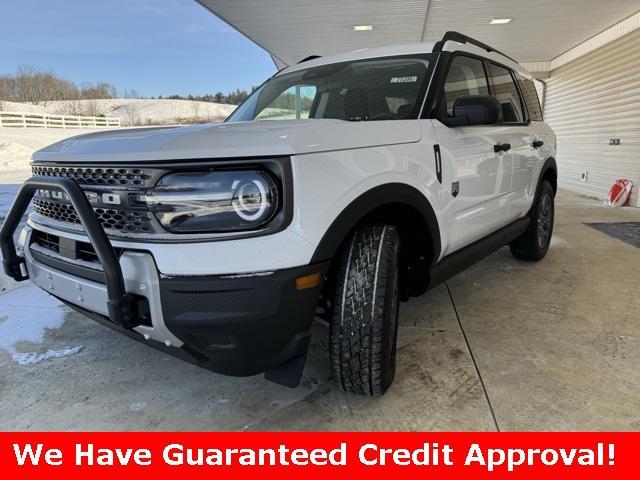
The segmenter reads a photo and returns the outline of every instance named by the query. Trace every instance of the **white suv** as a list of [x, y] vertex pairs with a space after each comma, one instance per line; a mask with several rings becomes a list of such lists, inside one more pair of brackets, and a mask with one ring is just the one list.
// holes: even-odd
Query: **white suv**
[[[518, 259], [536, 261], [546, 256], [552, 234], [557, 173], [554, 134], [544, 122], [532, 77], [509, 57], [464, 35], [449, 31], [439, 43], [396, 46], [307, 59], [280, 71], [262, 85], [223, 124], [108, 131], [69, 138], [41, 150], [33, 155], [33, 175], [21, 189], [0, 233], [5, 272], [17, 280], [29, 279], [70, 306], [121, 332], [216, 372], [237, 376], [265, 372], [268, 379], [293, 387], [299, 383], [309, 343], [311, 322], [317, 314], [330, 322], [330, 359], [338, 384], [347, 391], [370, 395], [383, 394], [394, 380], [399, 300], [420, 294], [506, 244]], [[13, 234], [32, 197], [34, 208], [15, 248]]]

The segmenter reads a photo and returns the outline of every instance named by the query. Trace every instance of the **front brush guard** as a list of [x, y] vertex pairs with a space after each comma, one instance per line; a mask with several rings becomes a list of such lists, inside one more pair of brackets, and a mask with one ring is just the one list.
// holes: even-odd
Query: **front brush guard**
[[24, 182], [17, 194], [15, 199], [0, 230], [0, 248], [3, 258], [3, 267], [6, 274], [18, 282], [29, 279], [24, 257], [18, 255], [14, 241], [14, 234], [36, 191], [41, 188], [62, 190], [68, 197], [98, 257], [104, 273], [107, 292], [107, 305], [111, 321], [125, 328], [131, 328], [136, 325], [137, 310], [135, 297], [126, 292], [124, 279], [118, 258], [103, 228], [97, 218], [85, 194], [75, 181], [67, 178], [55, 177], [33, 176]]

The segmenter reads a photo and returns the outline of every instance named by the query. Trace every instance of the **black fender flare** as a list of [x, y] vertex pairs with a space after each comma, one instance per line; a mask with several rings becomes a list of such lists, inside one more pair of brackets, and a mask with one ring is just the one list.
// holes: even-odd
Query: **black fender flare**
[[440, 230], [435, 213], [429, 201], [419, 190], [407, 184], [399, 183], [389, 183], [372, 188], [355, 199], [339, 214], [324, 234], [312, 257], [311, 263], [328, 260], [334, 257], [343, 241], [358, 223], [368, 215], [377, 209], [386, 205], [401, 204], [412, 207], [423, 219], [432, 242], [433, 252], [433, 263], [439, 257], [441, 248]]
[[557, 174], [558, 174], [556, 161], [554, 157], [549, 157], [545, 162], [542, 167], [537, 181], [533, 202], [528, 211], [526, 216], [530, 216], [532, 211], [536, 204], [537, 199], [540, 186], [543, 179], [549, 171], [553, 171], [555, 175], [556, 179], [556, 185], [551, 185], [554, 189], [554, 196], [557, 190]]
[[[557, 182], [558, 171], [557, 164], [555, 158], [549, 157], [544, 163], [539, 175], [538, 181], [536, 187], [536, 192], [537, 192], [543, 179], [549, 170], [551, 170], [554, 172]], [[557, 184], [553, 185], [554, 189], [554, 193], [557, 189]]]

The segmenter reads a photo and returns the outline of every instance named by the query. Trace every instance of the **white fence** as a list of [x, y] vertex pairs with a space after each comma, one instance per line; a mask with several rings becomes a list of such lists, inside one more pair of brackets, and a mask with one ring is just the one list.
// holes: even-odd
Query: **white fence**
[[35, 113], [17, 112], [8, 112], [0, 111], [0, 128], [7, 127], [19, 127], [26, 128], [31, 127], [71, 129], [76, 128], [117, 128], [121, 126], [120, 118], [110, 117], [74, 116], [64, 115], [42, 114]]

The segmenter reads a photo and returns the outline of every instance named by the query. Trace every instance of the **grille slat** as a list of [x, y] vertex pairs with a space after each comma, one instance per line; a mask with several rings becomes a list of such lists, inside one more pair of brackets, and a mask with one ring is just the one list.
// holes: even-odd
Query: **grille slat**
[[106, 186], [131, 187], [144, 187], [149, 186], [153, 178], [152, 172], [148, 172], [139, 168], [127, 168], [123, 167], [111, 168], [81, 167], [77, 167], [39, 166], [37, 165], [32, 167], [32, 171], [33, 175], [69, 178], [74, 180], [79, 184], [85, 185]]

